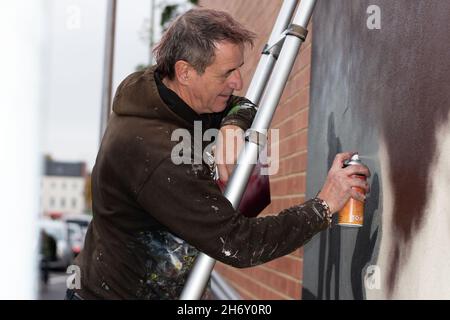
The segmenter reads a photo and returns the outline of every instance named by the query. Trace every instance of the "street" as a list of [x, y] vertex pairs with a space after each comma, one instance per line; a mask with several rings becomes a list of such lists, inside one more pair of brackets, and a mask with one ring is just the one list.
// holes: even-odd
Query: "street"
[[66, 280], [68, 276], [65, 272], [51, 272], [47, 286], [41, 282], [40, 285], [38, 300], [63, 300], [65, 295], [66, 289]]

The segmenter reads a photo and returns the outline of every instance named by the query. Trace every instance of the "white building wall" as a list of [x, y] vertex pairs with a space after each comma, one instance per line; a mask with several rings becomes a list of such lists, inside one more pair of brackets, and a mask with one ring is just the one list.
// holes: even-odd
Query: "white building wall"
[[85, 179], [82, 177], [68, 177], [44, 176], [42, 182], [41, 207], [41, 211], [44, 215], [51, 212], [72, 213], [83, 213], [85, 209], [85, 198], [84, 194], [85, 190]]

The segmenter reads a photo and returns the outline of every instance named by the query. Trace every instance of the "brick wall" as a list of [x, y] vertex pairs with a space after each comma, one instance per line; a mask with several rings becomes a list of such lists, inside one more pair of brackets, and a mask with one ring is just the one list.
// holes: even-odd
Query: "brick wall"
[[[271, 126], [280, 130], [280, 169], [277, 175], [271, 176], [271, 185], [272, 203], [261, 215], [278, 214], [282, 209], [305, 201], [306, 181], [309, 93], [310, 77], [311, 45], [312, 31], [309, 26], [310, 33], [307, 42], [301, 47], [301, 52], [292, 71], [281, 101]], [[218, 263], [216, 269], [241, 295], [245, 299], [301, 299], [303, 252], [301, 248], [292, 254], [257, 267], [245, 269], [237, 269]], [[242, 74], [246, 87], [237, 95], [244, 95], [260, 57], [260, 52], [269, 37], [282, 3], [282, 0], [200, 0], [201, 6], [228, 11], [239, 21], [251, 30], [257, 33], [257, 39], [254, 50], [247, 52], [246, 57], [246, 62], [242, 70]]]

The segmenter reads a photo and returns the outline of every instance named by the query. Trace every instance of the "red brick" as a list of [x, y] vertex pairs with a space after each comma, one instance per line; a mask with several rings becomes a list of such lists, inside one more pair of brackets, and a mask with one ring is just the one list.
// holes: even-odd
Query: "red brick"
[[300, 248], [293, 253], [291, 254], [294, 256], [299, 258], [303, 258], [303, 248]]
[[267, 263], [264, 266], [270, 269], [276, 270], [277, 271], [286, 275], [293, 278], [300, 279], [302, 272], [302, 264], [300, 260], [295, 258], [291, 256], [286, 256], [281, 258], [280, 258]]
[[274, 197], [279, 196], [283, 196], [296, 195], [305, 193], [306, 187], [306, 178], [304, 174], [297, 175], [286, 177], [282, 177], [278, 179], [271, 180], [270, 186], [271, 188], [271, 195]]
[[276, 125], [272, 126], [274, 128], [279, 130], [279, 137], [286, 137], [303, 129], [306, 129], [308, 125], [308, 119], [309, 109], [301, 109], [288, 118], [284, 121]]
[[239, 291], [239, 287], [243, 287], [258, 299], [263, 300], [285, 300], [291, 298], [284, 293], [281, 293], [275, 290], [263, 282], [258, 279], [254, 275], [250, 276], [248, 274], [250, 270], [253, 270], [257, 268], [253, 268], [249, 269], [235, 269], [230, 276], [231, 282], [236, 283], [236, 287]]
[[279, 171], [278, 175], [280, 176], [306, 172], [307, 162], [307, 152], [303, 151], [302, 152], [283, 158], [280, 159], [279, 167]]
[[287, 137], [280, 137], [279, 150], [279, 155], [281, 159], [298, 153], [307, 149], [307, 142], [308, 134], [306, 129], [305, 129], [291, 135]]
[[287, 120], [291, 115], [304, 109], [309, 106], [309, 86], [308, 88], [304, 88], [300, 90], [293, 96], [292, 96], [290, 100], [282, 100], [275, 113], [272, 124], [272, 127], [276, 127], [282, 122]]
[[281, 295], [285, 294], [292, 299], [299, 299], [300, 284], [298, 279], [293, 279], [282, 276], [280, 273], [276, 273], [267, 268], [259, 267], [244, 269], [241, 270], [242, 274], [244, 274], [258, 280], [258, 282], [262, 285], [270, 287], [273, 291]]

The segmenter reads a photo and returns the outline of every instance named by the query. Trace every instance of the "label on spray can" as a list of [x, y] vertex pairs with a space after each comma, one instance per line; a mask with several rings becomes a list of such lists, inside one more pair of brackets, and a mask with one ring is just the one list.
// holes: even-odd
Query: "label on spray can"
[[[352, 227], [363, 227], [364, 209], [364, 202], [359, 201], [352, 198], [351, 197], [344, 207], [339, 211], [338, 220], [338, 225]], [[344, 163], [344, 167], [351, 165], [362, 164], [362, 163], [357, 153], [349, 160]], [[363, 175], [355, 175], [351, 177], [359, 178], [364, 180], [368, 179]], [[364, 190], [360, 188], [354, 187], [354, 190], [363, 194], [364, 194]]]

